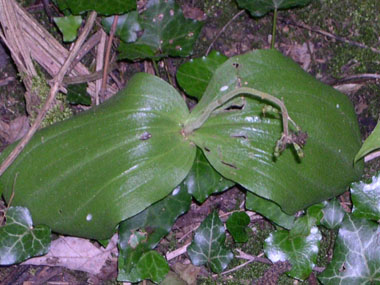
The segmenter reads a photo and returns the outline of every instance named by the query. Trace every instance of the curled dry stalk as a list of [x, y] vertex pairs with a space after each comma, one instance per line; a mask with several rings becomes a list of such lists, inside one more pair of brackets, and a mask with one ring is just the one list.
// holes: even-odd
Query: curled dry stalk
[[[302, 148], [307, 139], [307, 134], [301, 131], [300, 127], [290, 118], [286, 107], [282, 100], [274, 96], [252, 88], [246, 87], [240, 87], [225, 94], [218, 99], [210, 103], [203, 111], [198, 118], [195, 119], [186, 123], [182, 131], [184, 136], [188, 136], [205, 123], [213, 111], [235, 97], [241, 94], [246, 94], [274, 104], [281, 108], [282, 123], [283, 131], [280, 139], [277, 141], [274, 152], [274, 156], [278, 157], [283, 150], [289, 145], [293, 145], [299, 157], [302, 158], [303, 154]], [[263, 108], [263, 113], [270, 111], [273, 112], [277, 112], [272, 106], [267, 106]], [[289, 122], [292, 123], [296, 130], [296, 133], [290, 132], [289, 129]]]

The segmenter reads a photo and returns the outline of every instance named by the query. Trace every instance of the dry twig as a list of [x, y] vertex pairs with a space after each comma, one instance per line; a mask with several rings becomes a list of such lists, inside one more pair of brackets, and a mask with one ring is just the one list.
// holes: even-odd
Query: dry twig
[[92, 11], [89, 16], [86, 24], [83, 30], [81, 35], [80, 35], [68, 57], [65, 61], [58, 74], [54, 77], [53, 81], [54, 83], [50, 90], [48, 97], [43, 107], [40, 111], [35, 121], [31, 127], [28, 132], [12, 151], [5, 161], [4, 160], [0, 167], [0, 177], [5, 171], [13, 162], [21, 152], [30, 140], [39, 127], [42, 121], [55, 98], [64, 77], [71, 64], [77, 55], [81, 47], [88, 35], [91, 30], [96, 19], [97, 13]]

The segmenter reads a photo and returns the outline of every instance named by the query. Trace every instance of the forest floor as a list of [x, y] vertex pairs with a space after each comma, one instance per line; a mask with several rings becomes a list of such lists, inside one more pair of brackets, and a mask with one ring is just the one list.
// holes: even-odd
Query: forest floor
[[[319, 80], [335, 87], [347, 95], [354, 104], [363, 140], [371, 133], [380, 117], [380, 81], [372, 80], [362, 75], [380, 73], [380, 5], [378, 0], [359, 1], [355, 0], [315, 0], [307, 7], [279, 12], [275, 47], [298, 63], [306, 71]], [[194, 51], [194, 57], [202, 57], [213, 42], [213, 48], [227, 56], [231, 56], [244, 53], [253, 49], [270, 48], [272, 28], [272, 14], [259, 18], [253, 18], [246, 12], [241, 13], [234, 0], [178, 0], [186, 16], [206, 21]], [[24, 90], [8, 52], [0, 43], [0, 135], [1, 149], [25, 132], [25, 119], [26, 114], [23, 96]], [[0, 268], [0, 284], [119, 284], [115, 281], [117, 267], [115, 262], [111, 262], [101, 275], [93, 276], [83, 272], [70, 270], [60, 267], [53, 267], [22, 265]], [[201, 205], [193, 203], [190, 211], [178, 219], [171, 232], [159, 245], [158, 250], [164, 252], [175, 250], [190, 241], [194, 230], [213, 209], [218, 209], [224, 214], [240, 208], [244, 199], [244, 190], [234, 186], [233, 189], [211, 197]], [[193, 269], [193, 273], [197, 278], [194, 284], [251, 284], [268, 270], [270, 265], [254, 262], [231, 273], [215, 277], [205, 268]], [[234, 243], [231, 237], [227, 237], [227, 246], [234, 250], [238, 249], [248, 254], [257, 256], [261, 254], [264, 240], [276, 227], [259, 215], [255, 215], [250, 225], [251, 230], [249, 242], [242, 245]], [[325, 266], [331, 257], [335, 232], [327, 231], [323, 233], [322, 247], [319, 253], [318, 266]], [[40, 1], [23, 1], [27, 9], [53, 31], [55, 30], [48, 21]], [[130, 74], [145, 70], [143, 63], [124, 63], [125, 73], [124, 81], [127, 82]], [[366, 164], [365, 176], [370, 177], [380, 170], [380, 158]], [[174, 77], [177, 67], [188, 59], [168, 58], [169, 73]], [[283, 275], [277, 284], [316, 284], [315, 278], [304, 282], [300, 282]], [[187, 256], [183, 255], [171, 261], [170, 265], [181, 262], [186, 263]], [[235, 258], [226, 270], [234, 268], [244, 262]], [[166, 77], [166, 71], [160, 67], [161, 77]], [[345, 80], [354, 75], [358, 75], [355, 80]], [[361, 43], [368, 47], [359, 47], [354, 43]], [[219, 37], [214, 37], [223, 30]], [[235, 19], [229, 22], [236, 15]]]

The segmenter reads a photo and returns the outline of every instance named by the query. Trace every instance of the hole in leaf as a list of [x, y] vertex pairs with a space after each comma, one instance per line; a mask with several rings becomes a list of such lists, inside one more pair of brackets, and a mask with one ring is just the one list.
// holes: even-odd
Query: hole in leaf
[[235, 105], [231, 105], [224, 109], [226, 111], [242, 110], [244, 109], [245, 105], [246, 104], [240, 104], [242, 105], [233, 104]]
[[204, 150], [207, 152], [211, 152], [211, 150], [209, 148], [205, 147], [204, 146]]
[[239, 169], [233, 164], [222, 161], [221, 162], [221, 163], [229, 167], [235, 169]]
[[232, 64], [237, 70], [239, 67], [239, 63], [236, 63], [236, 62]]
[[246, 135], [242, 134], [232, 134], [231, 137], [233, 138], [248, 139], [248, 137]]

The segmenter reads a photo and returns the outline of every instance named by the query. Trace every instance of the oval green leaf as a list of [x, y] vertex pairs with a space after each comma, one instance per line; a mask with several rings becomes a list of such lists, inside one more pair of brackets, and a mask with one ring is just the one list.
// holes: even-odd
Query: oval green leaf
[[300, 161], [291, 148], [285, 150], [277, 160], [273, 157], [274, 148], [283, 131], [280, 116], [270, 114], [263, 117], [262, 108], [268, 103], [252, 97], [241, 95], [242, 106], [235, 108], [222, 107], [215, 110], [205, 124], [188, 136], [200, 147], [213, 167], [226, 178], [236, 182], [258, 195], [275, 202], [289, 215], [310, 205], [332, 198], [345, 191], [348, 184], [358, 179], [362, 171], [362, 163], [353, 167], [353, 161], [361, 143], [359, 130], [353, 106], [346, 96], [316, 80], [302, 70], [298, 65], [275, 50], [260, 50], [231, 58], [217, 69], [206, 91], [198, 105], [192, 112], [186, 125], [198, 119], [210, 103], [239, 86], [251, 87], [282, 99], [291, 117], [309, 135], [304, 149], [305, 157]]
[[[138, 213], [169, 194], [187, 175], [194, 161], [196, 148], [180, 134], [182, 125], [189, 113], [186, 104], [176, 90], [164, 81], [149, 74], [140, 73], [133, 77], [127, 87], [117, 95], [98, 107], [75, 117], [39, 131], [12, 165], [0, 178], [6, 200], [8, 202], [14, 185], [14, 198], [12, 204], [26, 206], [31, 212], [36, 224], [46, 224], [59, 233], [97, 239], [105, 239], [110, 237], [118, 223]], [[5, 150], [0, 158], [2, 161], [12, 149]]]

